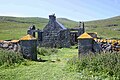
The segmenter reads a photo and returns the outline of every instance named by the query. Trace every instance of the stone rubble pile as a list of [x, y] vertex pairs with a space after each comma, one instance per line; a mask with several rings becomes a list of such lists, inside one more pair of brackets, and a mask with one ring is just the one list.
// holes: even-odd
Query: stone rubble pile
[[20, 47], [19, 42], [15, 42], [7, 41], [0, 41], [0, 48], [8, 50], [13, 50], [11, 51], [19, 52], [20, 51]]

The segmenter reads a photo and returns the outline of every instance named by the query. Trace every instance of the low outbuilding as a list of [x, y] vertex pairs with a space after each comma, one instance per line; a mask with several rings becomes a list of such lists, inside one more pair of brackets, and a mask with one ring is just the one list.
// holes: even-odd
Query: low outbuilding
[[93, 51], [93, 39], [89, 34], [85, 32], [86, 33], [84, 33], [78, 37], [78, 53], [80, 57], [80, 54], [86, 54]]
[[78, 37], [78, 54], [80, 58], [80, 54], [87, 54], [92, 52], [93, 53], [97, 53], [101, 51], [101, 47], [100, 46], [94, 39], [94, 38], [87, 33], [86, 32], [84, 33]]
[[21, 53], [22, 53], [24, 58], [25, 58], [33, 60], [37, 60], [37, 39], [32, 36], [28, 34], [28, 35], [25, 36], [20, 39], [20, 41]]

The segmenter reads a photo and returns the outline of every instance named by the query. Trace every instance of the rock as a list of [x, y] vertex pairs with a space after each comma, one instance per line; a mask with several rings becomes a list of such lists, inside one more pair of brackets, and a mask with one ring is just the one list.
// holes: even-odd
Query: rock
[[6, 43], [5, 43], [1, 46], [4, 48], [8, 48], [9, 45]]
[[18, 50], [18, 47], [15, 43], [13, 50], [16, 51]]

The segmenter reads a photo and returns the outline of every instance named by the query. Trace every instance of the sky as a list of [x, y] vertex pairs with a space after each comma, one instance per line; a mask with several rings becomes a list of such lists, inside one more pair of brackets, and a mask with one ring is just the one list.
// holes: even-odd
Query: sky
[[57, 18], [67, 18], [76, 21], [89, 21], [93, 20], [104, 19], [116, 16], [120, 16], [120, 0], [0, 0], [0, 16], [7, 16], [24, 17], [39, 17], [48, 18], [48, 14], [49, 15], [56, 13], [55, 14]]

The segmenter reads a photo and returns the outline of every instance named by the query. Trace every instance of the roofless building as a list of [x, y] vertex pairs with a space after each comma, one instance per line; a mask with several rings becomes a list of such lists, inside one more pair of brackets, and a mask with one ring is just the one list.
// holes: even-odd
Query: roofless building
[[40, 29], [36, 30], [35, 27], [35, 26], [30, 27], [28, 31], [26, 32], [29, 34], [35, 36], [35, 34], [33, 33], [37, 32], [38, 34], [38, 41], [40, 45], [40, 46], [47, 47], [60, 47], [58, 48], [63, 47], [70, 47], [70, 46], [75, 44], [76, 42], [77, 44], [77, 37], [83, 33], [84, 33], [84, 23], [81, 22], [78, 28], [68, 28], [64, 27], [61, 23], [57, 21], [55, 14], [51, 15], [49, 15], [49, 21], [47, 25], [42, 29], [44, 30], [38, 30]]
[[60, 23], [56, 20], [56, 16], [54, 15], [49, 15], [49, 20], [48, 24], [44, 27], [43, 32], [43, 36], [42, 34], [43, 37], [42, 46], [53, 47], [70, 47], [70, 33], [68, 29], [66, 28]]

